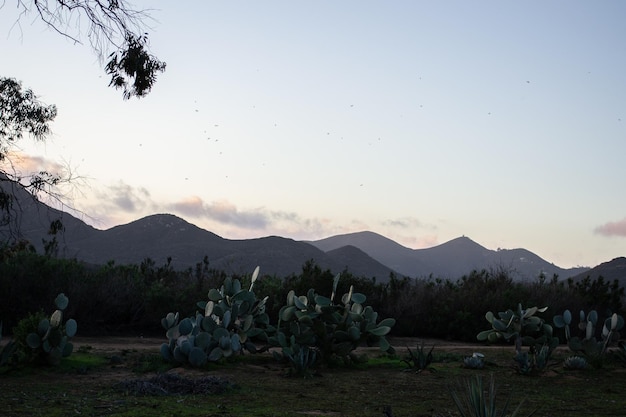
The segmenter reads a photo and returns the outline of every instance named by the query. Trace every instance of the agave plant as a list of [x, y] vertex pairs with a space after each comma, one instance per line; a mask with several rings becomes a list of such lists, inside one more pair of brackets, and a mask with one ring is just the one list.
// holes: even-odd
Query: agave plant
[[570, 370], [581, 370], [586, 369], [588, 365], [587, 361], [584, 357], [578, 356], [570, 356], [564, 360], [563, 365], [564, 368]]
[[427, 369], [433, 361], [433, 356], [432, 352], [435, 346], [433, 345], [427, 353], [424, 348], [424, 344], [422, 341], [421, 347], [419, 344], [414, 351], [407, 347], [408, 352], [408, 356], [401, 361], [404, 362], [409, 366], [406, 370], [411, 371], [415, 371], [417, 374]]
[[[510, 396], [506, 401], [503, 407], [499, 411], [496, 405], [496, 387], [493, 375], [491, 375], [489, 385], [485, 390], [483, 383], [483, 379], [481, 375], [476, 375], [472, 378], [468, 379], [461, 385], [460, 389], [465, 389], [465, 396], [463, 396], [456, 390], [451, 387], [450, 393], [455, 404], [461, 416], [462, 417], [517, 417], [520, 413], [524, 401], [520, 402], [510, 416], [507, 414], [510, 403]], [[536, 410], [527, 415], [531, 416], [535, 414]]]
[[464, 367], [472, 369], [483, 369], [485, 365], [485, 359], [484, 361], [485, 355], [479, 352], [475, 352], [471, 355], [473, 356], [464, 357], [463, 359], [463, 363]]

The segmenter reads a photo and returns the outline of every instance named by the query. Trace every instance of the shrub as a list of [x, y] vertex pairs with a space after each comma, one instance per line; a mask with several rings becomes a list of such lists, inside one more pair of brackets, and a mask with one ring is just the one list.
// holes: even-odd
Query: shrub
[[392, 353], [393, 349], [385, 337], [396, 322], [392, 317], [378, 322], [378, 314], [369, 306], [364, 306], [367, 297], [363, 294], [354, 292], [352, 287], [341, 298], [341, 303], [335, 303], [335, 296], [340, 274], [337, 274], [333, 280], [330, 298], [317, 294], [313, 288], [309, 289], [306, 296], [297, 296], [293, 290], [288, 293], [286, 303], [280, 310], [276, 335], [269, 339], [272, 345], [282, 348], [282, 356], [292, 355], [297, 351], [302, 351], [305, 346], [316, 349], [322, 362], [328, 365], [337, 361], [348, 363], [359, 360], [351, 353], [363, 342], [370, 346], [379, 346], [382, 351]]
[[600, 340], [596, 339], [596, 327], [599, 321], [597, 312], [593, 310], [586, 314], [582, 309], [579, 313], [579, 323], [577, 327], [583, 336], [581, 337], [571, 335], [570, 325], [572, 322], [572, 315], [569, 310], [565, 310], [563, 314], [554, 316], [553, 321], [557, 328], [564, 328], [566, 340], [571, 351], [578, 355], [582, 356], [595, 367], [602, 367], [604, 360], [607, 355], [608, 347], [619, 338], [619, 331], [624, 325], [624, 321], [623, 317], [614, 313], [610, 317], [603, 321], [603, 326]]
[[245, 351], [256, 352], [255, 339], [267, 342], [268, 338], [267, 332], [274, 331], [269, 322], [269, 318], [265, 312], [265, 299], [258, 300], [252, 289], [259, 273], [258, 266], [252, 275], [251, 283], [248, 290], [242, 289], [240, 280], [227, 277], [220, 289], [211, 289], [208, 293], [208, 301], [197, 302], [197, 306], [202, 309], [204, 313], [196, 312], [195, 316], [185, 318], [179, 321], [179, 313], [169, 313], [160, 322], [165, 329], [168, 342], [161, 345], [161, 354], [165, 360], [178, 363], [185, 363], [195, 366], [202, 366], [209, 361], [214, 362]]
[[[516, 309], [499, 312], [497, 318], [490, 310], [484, 315], [493, 328], [481, 332], [476, 336], [479, 341], [495, 342], [499, 339], [509, 340], [514, 339], [516, 354], [514, 358], [519, 372], [523, 374], [542, 372], [547, 365], [552, 352], [559, 344], [559, 339], [553, 336], [553, 328], [541, 318], [534, 314], [547, 311], [547, 307], [542, 308], [534, 307], [523, 309], [520, 303]], [[522, 351], [522, 346], [530, 346], [527, 352]]]
[[[77, 324], [74, 319], [70, 319], [63, 323], [63, 312], [67, 307], [69, 300], [62, 292], [55, 299], [55, 304], [57, 308], [49, 318], [45, 317], [40, 320], [35, 328], [31, 332], [27, 334], [25, 341], [27, 347], [31, 349], [29, 356], [37, 361], [35, 362], [52, 365], [56, 365], [60, 362], [61, 358], [70, 356], [73, 351], [73, 345], [69, 340], [76, 334], [77, 328]], [[32, 326], [35, 316], [31, 316], [24, 326]]]

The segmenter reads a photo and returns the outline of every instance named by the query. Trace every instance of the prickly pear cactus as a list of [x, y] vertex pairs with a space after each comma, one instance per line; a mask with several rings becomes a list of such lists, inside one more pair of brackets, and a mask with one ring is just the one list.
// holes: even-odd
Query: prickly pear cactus
[[54, 302], [57, 309], [53, 312], [51, 316], [40, 321], [35, 332], [28, 334], [26, 340], [27, 345], [42, 359], [47, 363], [51, 365], [56, 365], [60, 362], [61, 358], [70, 356], [73, 351], [73, 344], [69, 341], [77, 333], [77, 323], [74, 319], [70, 319], [63, 323], [63, 312], [67, 308], [69, 301], [68, 297], [64, 293], [60, 293], [56, 298]]
[[[480, 332], [477, 336], [478, 341], [487, 341], [493, 343], [501, 339], [509, 340], [514, 339], [515, 343], [515, 355], [514, 359], [518, 371], [523, 374], [529, 374], [540, 373], [547, 367], [550, 356], [559, 343], [559, 339], [553, 336], [553, 327], [536, 314], [545, 312], [547, 308], [532, 307], [525, 309], [519, 303], [516, 310], [510, 309], [503, 312], [499, 312], [497, 318], [490, 310], [485, 314], [485, 318], [491, 325], [491, 329]], [[523, 351], [523, 346], [529, 346], [527, 353]]]
[[227, 277], [220, 289], [211, 289], [208, 293], [208, 300], [196, 303], [201, 310], [195, 316], [179, 320], [179, 314], [169, 313], [161, 321], [169, 341], [161, 346], [162, 357], [167, 361], [188, 364], [196, 367], [241, 353], [245, 350], [253, 353], [258, 351], [256, 342], [267, 343], [269, 333], [273, 332], [273, 327], [269, 323], [269, 317], [265, 312], [266, 298], [259, 300], [252, 290], [259, 274], [259, 266], [252, 275], [250, 289], [242, 289], [240, 280]]
[[360, 345], [365, 343], [369, 346], [378, 346], [384, 352], [394, 352], [386, 337], [395, 323], [394, 318], [388, 318], [378, 322], [378, 314], [369, 306], [365, 306], [366, 296], [360, 293], [354, 292], [352, 286], [349, 292], [343, 295], [340, 302], [336, 303], [334, 299], [340, 275], [335, 276], [333, 284], [333, 291], [330, 298], [318, 294], [311, 288], [306, 295], [297, 296], [293, 290], [288, 293], [286, 303], [279, 312], [279, 321], [276, 336], [270, 338], [270, 343], [274, 346], [282, 348], [283, 356], [288, 357], [297, 349], [301, 350], [305, 346], [316, 349], [322, 362], [328, 363], [336, 358], [346, 362], [354, 361], [353, 351]]
[[[596, 311], [592, 310], [587, 314], [582, 309], [579, 313], [579, 323], [577, 327], [577, 335], [572, 336], [570, 328], [572, 321], [572, 315], [569, 310], [565, 310], [563, 314], [555, 316], [553, 320], [556, 328], [564, 328], [566, 340], [568, 344], [569, 349], [577, 355], [580, 355], [595, 367], [602, 367], [606, 355], [610, 345], [619, 339], [619, 332], [624, 326], [624, 320], [622, 316], [614, 313], [608, 318], [603, 321], [599, 319]], [[596, 328], [599, 323], [603, 323], [601, 335], [601, 339], [596, 339]]]

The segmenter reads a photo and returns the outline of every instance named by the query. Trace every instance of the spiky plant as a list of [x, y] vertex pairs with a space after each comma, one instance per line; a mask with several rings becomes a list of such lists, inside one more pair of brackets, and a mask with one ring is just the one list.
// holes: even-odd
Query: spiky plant
[[[496, 387], [493, 375], [490, 376], [489, 386], [485, 389], [482, 376], [478, 375], [468, 379], [458, 388], [465, 389], [466, 396], [462, 396], [457, 389], [451, 388], [450, 393], [455, 404], [461, 416], [462, 417], [517, 417], [520, 412], [523, 401], [518, 405], [510, 416], [507, 413], [510, 402], [510, 396], [506, 401], [501, 410], [498, 410], [496, 406]], [[529, 416], [535, 415], [535, 409]]]

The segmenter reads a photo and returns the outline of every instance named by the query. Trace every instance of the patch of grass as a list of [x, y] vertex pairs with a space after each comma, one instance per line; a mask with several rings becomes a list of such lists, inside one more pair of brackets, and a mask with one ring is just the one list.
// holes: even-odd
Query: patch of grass
[[93, 371], [99, 368], [103, 368], [108, 362], [104, 357], [88, 353], [76, 352], [61, 361], [58, 367], [50, 370], [51, 371], [66, 372], [73, 372], [84, 373]]

